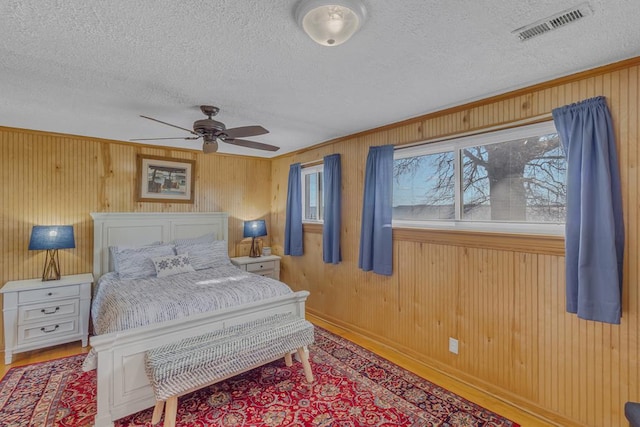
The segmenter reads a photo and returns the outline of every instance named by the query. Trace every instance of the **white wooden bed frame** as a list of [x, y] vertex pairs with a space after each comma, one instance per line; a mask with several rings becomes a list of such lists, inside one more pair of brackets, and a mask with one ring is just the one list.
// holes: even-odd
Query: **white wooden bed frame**
[[[301, 318], [305, 317], [305, 302], [309, 294], [306, 290], [288, 295], [219, 311], [194, 315], [189, 317], [119, 332], [90, 337], [90, 344], [97, 355], [97, 410], [94, 427], [113, 426], [113, 421], [144, 409], [153, 407], [155, 403], [154, 395], [144, 370], [144, 352], [149, 349], [181, 339], [278, 313], [293, 313]], [[94, 223], [94, 261], [93, 272], [96, 282], [102, 274], [110, 271], [109, 246], [138, 246], [158, 241], [169, 242], [177, 238], [188, 238], [214, 232], [219, 240], [228, 240], [228, 213], [91, 213]]]

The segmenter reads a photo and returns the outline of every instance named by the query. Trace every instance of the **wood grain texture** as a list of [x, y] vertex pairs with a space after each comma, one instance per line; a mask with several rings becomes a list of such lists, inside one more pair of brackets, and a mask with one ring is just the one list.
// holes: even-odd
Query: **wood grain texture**
[[[322, 234], [312, 226], [304, 236], [305, 256], [282, 258], [281, 278], [296, 290], [311, 290], [307, 306], [312, 313], [430, 367], [562, 425], [612, 426], [624, 425], [623, 404], [628, 400], [640, 401], [640, 316], [638, 224], [640, 219], [638, 160], [638, 140], [640, 128], [640, 58], [606, 67], [343, 138], [270, 160], [147, 146], [106, 140], [0, 127], [1, 203], [0, 277], [3, 281], [40, 277], [45, 254], [27, 249], [32, 224], [74, 224], [77, 249], [60, 251], [62, 274], [91, 272], [92, 225], [89, 212], [184, 211], [229, 211], [229, 254], [243, 255], [242, 221], [265, 217], [269, 228], [266, 242], [275, 254], [282, 255], [288, 170], [291, 163], [317, 161], [327, 154], [341, 153], [343, 172], [342, 264], [324, 265], [321, 259]], [[563, 253], [559, 239], [531, 238], [525, 243], [506, 236], [395, 231], [394, 244], [394, 274], [390, 278], [360, 271], [357, 266], [365, 162], [369, 146], [388, 144], [409, 144], [503, 125], [547, 114], [554, 108], [598, 95], [605, 96], [612, 112], [619, 153], [626, 233], [622, 323], [618, 326], [583, 321], [565, 312]], [[196, 160], [195, 204], [135, 203], [135, 159], [137, 153]], [[448, 352], [448, 337], [459, 338], [460, 354], [456, 356]]]
[[[307, 315], [308, 320], [317, 325], [349, 340], [385, 358], [398, 365], [419, 375], [444, 388], [522, 425], [528, 427], [547, 427], [557, 425], [552, 420], [545, 420], [524, 411], [499, 399], [482, 392], [477, 389], [429, 367], [402, 353], [367, 338], [361, 335], [353, 333], [312, 315]], [[14, 362], [10, 365], [0, 364], [0, 377], [4, 376], [11, 368], [25, 365], [88, 352], [90, 347], [82, 348], [79, 342], [57, 346], [53, 348], [36, 350], [15, 355]]]
[[[272, 216], [276, 237], [272, 245], [275, 252], [281, 255], [288, 168], [291, 163], [316, 160], [329, 152], [342, 154], [343, 175], [342, 246], [343, 262], [338, 265], [322, 265], [321, 232], [317, 226], [305, 228], [305, 256], [283, 258], [281, 278], [295, 288], [311, 290], [307, 308], [314, 315], [401, 352], [410, 357], [563, 425], [612, 426], [624, 425], [623, 405], [626, 400], [640, 401], [640, 371], [638, 361], [640, 350], [640, 316], [638, 224], [640, 220], [638, 160], [638, 140], [640, 128], [640, 58], [417, 118], [324, 143], [316, 147], [272, 160]], [[565, 311], [563, 240], [555, 237], [524, 237], [495, 233], [479, 233], [394, 229], [394, 275], [387, 277], [363, 272], [357, 268], [363, 187], [364, 167], [369, 146], [388, 144], [402, 145], [495, 127], [551, 113], [551, 109], [599, 95], [605, 96], [612, 113], [620, 163], [626, 233], [622, 325], [611, 325], [581, 320]], [[459, 339], [459, 355], [448, 352], [448, 337]]]
[[[243, 220], [266, 218], [269, 235], [262, 239], [267, 246], [272, 232], [270, 211], [271, 161], [267, 159], [216, 154], [208, 155], [195, 151], [153, 147], [103, 140], [0, 127], [0, 167], [3, 183], [0, 199], [0, 210], [2, 214], [2, 237], [0, 241], [0, 282], [41, 277], [45, 252], [27, 250], [32, 225], [70, 224], [74, 226], [76, 249], [59, 251], [62, 275], [92, 272], [93, 226], [89, 213], [94, 212], [191, 212], [224, 211], [229, 213], [229, 252], [231, 256], [248, 254], [248, 245], [242, 244]], [[136, 153], [196, 161], [194, 204], [136, 202]], [[0, 341], [4, 350], [4, 337]]]

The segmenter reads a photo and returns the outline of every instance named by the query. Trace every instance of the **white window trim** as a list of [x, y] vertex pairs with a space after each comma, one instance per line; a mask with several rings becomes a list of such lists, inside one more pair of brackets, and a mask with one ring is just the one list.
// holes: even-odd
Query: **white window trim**
[[565, 224], [531, 223], [487, 222], [485, 221], [465, 221], [453, 220], [449, 221], [439, 220], [426, 220], [422, 221], [400, 220], [392, 220], [392, 227], [397, 228], [411, 228], [428, 229], [449, 230], [472, 231], [500, 232], [517, 234], [546, 235], [555, 235], [559, 236], [564, 235], [565, 228]]
[[[521, 234], [564, 235], [565, 229], [565, 223], [530, 223], [487, 221], [465, 221], [461, 220], [462, 204], [462, 195], [460, 189], [460, 180], [456, 178], [456, 207], [454, 220], [392, 220], [392, 227], [404, 228], [436, 229], [499, 232]], [[407, 148], [399, 147], [394, 151], [394, 160], [421, 155], [436, 154], [442, 152], [453, 151], [456, 156], [456, 165], [460, 164], [459, 156], [462, 148], [510, 141], [528, 137], [553, 133], [558, 133], [553, 121], [544, 122], [497, 131], [493, 131], [483, 134], [460, 137], [441, 142], [417, 144]]]
[[303, 224], [324, 224], [324, 219], [312, 220], [306, 219], [306, 207], [305, 203], [306, 197], [305, 179], [306, 175], [309, 175], [320, 172], [324, 173], [324, 163], [307, 167], [301, 168], [301, 188], [302, 220]]

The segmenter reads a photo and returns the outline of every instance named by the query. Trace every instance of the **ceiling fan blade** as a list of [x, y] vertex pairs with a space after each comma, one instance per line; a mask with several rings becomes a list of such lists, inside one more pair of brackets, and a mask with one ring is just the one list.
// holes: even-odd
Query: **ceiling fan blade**
[[248, 126], [226, 129], [223, 133], [227, 135], [227, 138], [234, 139], [234, 138], [256, 136], [266, 134], [270, 132], [263, 127], [258, 125]]
[[131, 139], [128, 141], [141, 141], [160, 140], [174, 140], [178, 139], [187, 140], [195, 140], [200, 138], [200, 136], [196, 137], [173, 137], [153, 138], [147, 138]]
[[238, 139], [224, 139], [223, 141], [227, 143], [239, 146], [250, 148], [263, 150], [268, 151], [275, 151], [279, 150], [279, 147], [267, 144], [257, 142], [253, 141]]
[[166, 122], [150, 117], [142, 115], [140, 115], [140, 117], [154, 121], [165, 125], [180, 129], [188, 132], [194, 135], [200, 136], [200, 135], [192, 130], [175, 125]]

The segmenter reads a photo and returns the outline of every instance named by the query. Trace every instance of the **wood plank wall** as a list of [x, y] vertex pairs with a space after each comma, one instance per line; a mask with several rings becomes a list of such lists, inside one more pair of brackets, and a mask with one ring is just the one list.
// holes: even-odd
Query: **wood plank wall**
[[[309, 289], [308, 310], [319, 317], [387, 344], [421, 361], [526, 408], [542, 414], [562, 425], [624, 426], [623, 403], [628, 400], [640, 401], [640, 374], [638, 365], [640, 313], [638, 230], [639, 210], [638, 142], [640, 111], [639, 83], [640, 57], [627, 61], [393, 125], [328, 142], [313, 148], [275, 159], [272, 165], [272, 245], [274, 252], [282, 255], [288, 170], [291, 163], [315, 161], [330, 153], [342, 154], [343, 186], [342, 264], [323, 265], [321, 228], [305, 227], [305, 256], [283, 258], [281, 278], [296, 289]], [[612, 112], [620, 160], [627, 242], [624, 269], [623, 318], [619, 326], [581, 320], [565, 312], [563, 239], [525, 239], [481, 233], [394, 231], [394, 275], [386, 277], [360, 271], [357, 266], [364, 169], [369, 146], [388, 144], [403, 144], [483, 129], [551, 113], [551, 109], [603, 94]], [[460, 350], [457, 356], [448, 352], [448, 337], [458, 338]]]
[[[41, 277], [44, 259], [44, 251], [27, 251], [32, 225], [74, 224], [76, 249], [59, 251], [62, 274], [76, 274], [92, 271], [93, 229], [90, 212], [197, 212], [224, 211], [229, 213], [229, 251], [231, 256], [248, 254], [249, 244], [242, 239], [243, 220], [265, 218], [270, 235], [270, 193], [271, 161], [267, 159], [216, 154], [206, 155], [197, 151], [161, 148], [94, 139], [0, 127], [0, 173], [2, 185], [0, 192], [1, 229], [0, 252], [0, 279], [2, 285], [7, 281]], [[195, 199], [194, 204], [140, 203], [135, 200], [136, 153], [196, 160]], [[4, 350], [4, 334], [0, 328], [1, 349]], [[264, 242], [269, 243], [269, 235]]]

